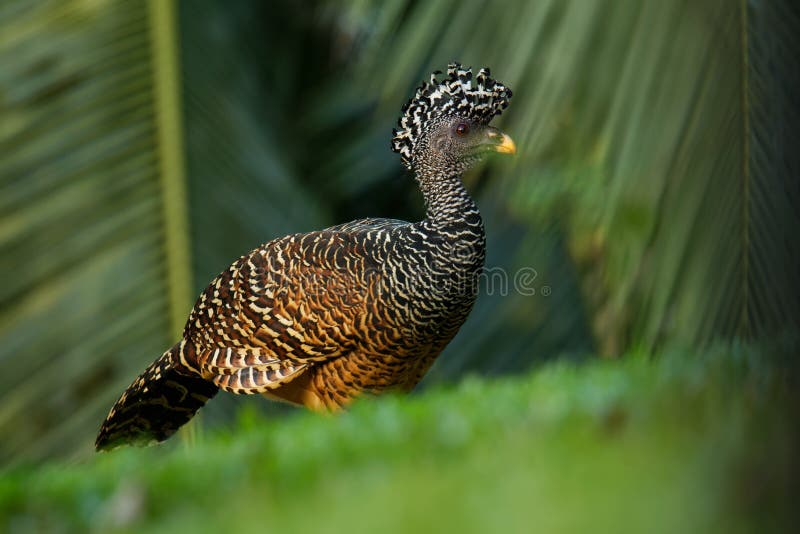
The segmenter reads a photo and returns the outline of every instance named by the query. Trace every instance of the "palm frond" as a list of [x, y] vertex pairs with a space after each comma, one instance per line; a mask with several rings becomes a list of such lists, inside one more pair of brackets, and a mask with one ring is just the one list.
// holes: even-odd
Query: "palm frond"
[[0, 83], [3, 157], [0, 166], [0, 270], [8, 281], [0, 291], [0, 406], [0, 461], [28, 459], [92, 446], [92, 431], [117, 393], [129, 382], [143, 363], [162, 350], [170, 339], [162, 215], [163, 190], [159, 179], [147, 10], [142, 2], [97, 3], [75, 2], [10, 2], [0, 12]]
[[[483, 203], [498, 198], [502, 206], [494, 219], [507, 217], [524, 226], [507, 225], [508, 231], [540, 235], [552, 231], [563, 236], [566, 262], [552, 265], [553, 249], [531, 240], [503, 252], [503, 258], [523, 257], [556, 292], [570, 293], [572, 272], [582, 289], [582, 297], [555, 308], [541, 296], [533, 307], [547, 310], [546, 314], [528, 313], [529, 322], [511, 337], [526, 339], [551, 313], [562, 317], [566, 325], [585, 313], [602, 354], [616, 354], [633, 343], [651, 347], [668, 342], [703, 344], [717, 337], [761, 336], [797, 326], [799, 291], [793, 272], [797, 271], [798, 242], [787, 234], [797, 221], [797, 162], [786, 147], [798, 139], [796, 131], [786, 126], [797, 113], [790, 89], [798, 86], [795, 78], [797, 14], [789, 3], [747, 4], [750, 15], [742, 24], [743, 6], [717, 0], [698, 2], [539, 2], [509, 6], [478, 2], [425, 4], [409, 3], [393, 12], [396, 20], [379, 24], [392, 32], [378, 35], [365, 29], [364, 60], [353, 67], [360, 80], [372, 80], [379, 90], [379, 112], [408, 93], [408, 82], [455, 57], [466, 64], [490, 64], [515, 91], [514, 102], [502, 125], [517, 138], [521, 153], [512, 168], [498, 165], [492, 172], [500, 182], [486, 186]], [[513, 324], [519, 312], [509, 299], [496, 324]], [[455, 358], [474, 363], [484, 357], [464, 355], [464, 347]], [[581, 331], [566, 328], [558, 347]], [[375, 71], [389, 64], [391, 71], [378, 77]], [[489, 242], [514, 242], [492, 234]], [[534, 359], [540, 345], [531, 338]], [[778, 118], [778, 109], [789, 112], [789, 117]], [[364, 29], [374, 21], [365, 15]]]

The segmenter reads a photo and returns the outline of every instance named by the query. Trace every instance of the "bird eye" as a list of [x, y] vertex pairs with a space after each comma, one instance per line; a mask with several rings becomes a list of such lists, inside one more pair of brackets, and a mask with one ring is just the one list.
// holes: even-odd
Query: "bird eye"
[[456, 132], [459, 136], [463, 136], [469, 133], [469, 125], [465, 123], [459, 123], [456, 128], [455, 130]]

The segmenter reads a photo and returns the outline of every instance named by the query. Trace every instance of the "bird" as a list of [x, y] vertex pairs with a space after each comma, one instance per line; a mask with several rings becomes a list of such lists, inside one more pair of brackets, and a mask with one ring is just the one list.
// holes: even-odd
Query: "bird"
[[235, 394], [257, 394], [317, 411], [339, 411], [357, 398], [392, 391], [408, 392], [417, 384], [466, 320], [476, 299], [478, 282], [485, 261], [485, 230], [479, 209], [461, 181], [462, 174], [490, 153], [515, 154], [514, 140], [488, 123], [507, 108], [513, 91], [492, 77], [488, 67], [476, 71], [452, 62], [440, 81], [438, 70], [419, 86], [403, 108], [390, 145], [414, 177], [425, 202], [425, 218], [415, 223], [383, 218], [367, 218], [307, 233], [298, 233], [271, 240], [238, 259], [211, 282], [195, 302], [179, 341], [156, 360], [121, 394], [97, 433], [96, 450], [109, 450], [122, 445], [143, 445], [166, 440], [221, 390]]

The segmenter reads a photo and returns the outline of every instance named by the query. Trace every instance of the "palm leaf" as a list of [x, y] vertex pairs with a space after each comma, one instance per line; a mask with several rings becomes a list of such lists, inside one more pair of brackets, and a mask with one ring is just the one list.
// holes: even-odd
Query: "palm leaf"
[[162, 165], [179, 154], [180, 148], [167, 146], [172, 133], [162, 131], [158, 102], [164, 78], [174, 76], [174, 68], [156, 75], [151, 42], [151, 14], [143, 1], [96, 4], [81, 2], [10, 2], [1, 10], [0, 81], [3, 155], [0, 236], [0, 271], [14, 279], [0, 291], [0, 431], [5, 436], [0, 447], [0, 461], [31, 459], [91, 447], [94, 431], [111, 403], [143, 365], [166, 347], [177, 330], [169, 315], [187, 313], [189, 260], [181, 244], [185, 231], [172, 231], [174, 213], [178, 224], [186, 224], [180, 188], [180, 162], [170, 168]]
[[[408, 82], [454, 58], [470, 64], [490, 64], [515, 91], [515, 101], [501, 124], [519, 140], [520, 154], [513, 167], [495, 167], [499, 184], [487, 186], [481, 203], [500, 198], [502, 206], [489, 223], [490, 243], [515, 243], [494, 233], [491, 224], [508, 217], [524, 226], [502, 224], [495, 230], [534, 235], [561, 234], [567, 251], [564, 262], [551, 262], [560, 253], [546, 240], [516, 240], [517, 246], [503, 250], [503, 266], [513, 271], [524, 263], [537, 268], [542, 282], [565, 297], [576, 281], [582, 289], [583, 299], [537, 299], [520, 309], [513, 298], [491, 314], [495, 320], [471, 324], [473, 331], [488, 323], [491, 333], [517, 323], [520, 328], [500, 339], [529, 339], [528, 359], [547, 354], [547, 346], [538, 344], [543, 324], [564, 334], [554, 345], [563, 347], [579, 333], [585, 309], [601, 353], [615, 354], [632, 344], [652, 347], [666, 342], [704, 344], [717, 337], [770, 335], [798, 325], [798, 283], [798, 243], [789, 235], [798, 218], [797, 161], [787, 147], [797, 140], [797, 132], [788, 126], [798, 107], [789, 96], [797, 84], [795, 73], [798, 15], [789, 3], [749, 4], [709, 0], [702, 2], [542, 2], [499, 6], [488, 2], [439, 2], [435, 5], [409, 3], [394, 11], [396, 20], [379, 24], [392, 34], [369, 33], [374, 10], [363, 9], [364, 60], [352, 69], [378, 86], [380, 103], [399, 101], [409, 90]], [[484, 353], [504, 350], [495, 343], [489, 350], [466, 339], [453, 358], [493, 369]], [[472, 317], [483, 317], [492, 299], [484, 299]], [[391, 72], [379, 77], [375, 70], [392, 64]], [[522, 308], [527, 321], [518, 322]]]

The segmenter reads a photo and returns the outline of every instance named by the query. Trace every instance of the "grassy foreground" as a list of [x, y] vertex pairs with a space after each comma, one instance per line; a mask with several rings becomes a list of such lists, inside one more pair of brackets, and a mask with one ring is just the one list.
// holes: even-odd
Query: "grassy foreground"
[[337, 417], [298, 412], [297, 416], [271, 421], [254, 414], [242, 414], [233, 431], [207, 435], [191, 448], [177, 443], [142, 449], [123, 449], [75, 463], [16, 468], [0, 478], [0, 531], [267, 532], [783, 532], [791, 525], [797, 482], [798, 419], [797, 366], [790, 342], [768, 350], [739, 345], [718, 346], [701, 355], [673, 350], [654, 358], [633, 354], [619, 361], [594, 361], [582, 364], [559, 361], [539, 367], [527, 376], [492, 380], [468, 379], [453, 388], [432, 390], [412, 397], [370, 399]]

